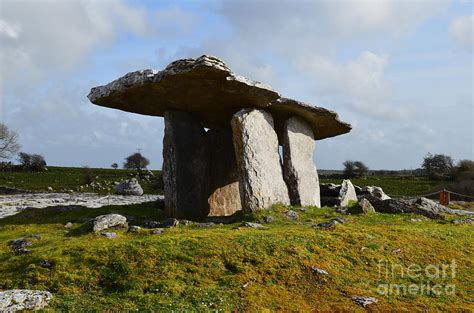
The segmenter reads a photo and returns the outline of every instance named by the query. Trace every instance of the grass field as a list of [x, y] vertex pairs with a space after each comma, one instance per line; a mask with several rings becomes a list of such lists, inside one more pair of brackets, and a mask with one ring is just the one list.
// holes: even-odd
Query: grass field
[[[235, 228], [240, 224], [220, 225], [210, 228], [201, 228], [191, 225], [175, 227], [160, 235], [150, 235], [149, 229], [137, 234], [118, 230], [119, 237], [111, 240], [86, 231], [83, 219], [111, 212], [120, 213], [135, 218], [132, 224], [141, 225], [145, 219], [162, 219], [162, 213], [151, 204], [72, 211], [62, 211], [53, 208], [29, 211], [0, 220], [0, 289], [24, 288], [50, 290], [55, 297], [50, 306], [51, 310], [123, 311], [139, 310], [168, 311], [176, 310], [213, 311], [259, 311], [266, 310], [299, 311], [353, 311], [362, 309], [351, 301], [350, 296], [374, 296], [380, 301], [370, 307], [376, 311], [433, 311], [440, 310], [457, 311], [473, 309], [474, 263], [474, 231], [471, 225], [454, 226], [448, 222], [439, 222], [422, 218], [423, 222], [411, 222], [412, 215], [398, 215], [378, 214], [370, 216], [348, 216], [349, 221], [331, 230], [314, 228], [309, 225], [293, 225], [282, 216], [285, 208], [277, 206], [265, 213], [275, 217], [276, 221], [262, 229]], [[402, 286], [425, 285], [455, 286], [455, 294], [437, 294], [433, 291], [410, 294], [380, 294], [388, 283]], [[42, 239], [31, 247], [32, 254], [17, 255], [5, 244], [9, 240], [33, 233], [41, 235]], [[455, 274], [433, 276], [424, 272], [418, 277], [408, 277], [405, 270], [413, 266], [438, 268], [456, 262]], [[301, 221], [320, 222], [336, 215], [332, 209], [308, 208], [306, 212], [299, 212]], [[42, 259], [52, 260], [57, 264], [51, 270], [38, 265]], [[313, 266], [326, 270], [330, 275], [322, 276], [311, 271]], [[70, 220], [75, 225], [67, 232], [63, 225]], [[261, 213], [245, 218], [258, 221], [262, 217]]]
[[[136, 174], [135, 170], [89, 168], [85, 167], [81, 168], [67, 167], [48, 167], [48, 170], [43, 172], [20, 172], [0, 171], [0, 186], [4, 186], [33, 191], [47, 191], [50, 186], [55, 192], [68, 192], [69, 190], [85, 192], [96, 192], [105, 193], [113, 191], [113, 183], [116, 181], [121, 181], [128, 178], [132, 175]], [[156, 184], [156, 180], [146, 181], [140, 179], [140, 183], [145, 193], [156, 194], [162, 194], [161, 188]], [[93, 181], [110, 188], [110, 190], [99, 190], [90, 186]], [[152, 171], [156, 177], [161, 176], [161, 171]]]
[[[311, 226], [339, 215], [331, 208], [308, 208], [303, 212], [298, 208], [275, 206], [271, 209], [243, 217], [245, 221], [260, 221], [264, 215], [272, 215], [276, 220], [262, 229], [239, 227], [242, 222], [205, 228], [193, 224], [169, 229], [160, 235], [152, 235], [147, 228], [136, 234], [117, 229], [118, 238], [108, 239], [89, 231], [86, 221], [101, 214], [118, 213], [127, 216], [131, 225], [143, 225], [146, 220], [161, 220], [165, 217], [153, 202], [139, 205], [64, 210], [60, 207], [28, 210], [0, 220], [0, 290], [19, 288], [47, 290], [55, 295], [49, 307], [52, 311], [211, 311], [360, 311], [365, 310], [351, 301], [351, 296], [372, 296], [380, 300], [369, 307], [375, 311], [474, 311], [474, 231], [472, 224], [454, 225], [448, 221], [436, 221], [410, 214], [347, 215], [348, 222], [331, 229], [316, 228]], [[50, 167], [45, 173], [0, 172], [0, 185], [44, 192], [50, 186], [56, 191], [76, 190], [92, 180], [105, 184], [127, 178], [132, 172], [123, 170]], [[391, 177], [371, 177], [364, 179], [353, 179], [354, 185], [380, 185], [388, 195], [406, 196], [427, 193], [436, 189], [437, 183], [426, 179]], [[30, 254], [18, 255], [7, 245], [8, 240], [38, 233], [43, 238], [32, 245]], [[290, 208], [298, 211], [302, 224], [295, 224], [282, 216]], [[155, 182], [140, 182], [147, 193], [162, 193]], [[453, 263], [457, 266], [453, 275], [441, 275], [440, 269]], [[426, 271], [415, 277], [406, 273], [414, 266]], [[55, 262], [54, 268], [43, 268], [39, 264], [42, 259]], [[315, 274], [311, 267], [325, 269], [330, 275]], [[410, 286], [425, 289], [417, 292], [407, 292]], [[63, 225], [68, 222], [73, 222], [73, 228], [67, 231]], [[439, 294], [428, 287], [437, 285], [442, 289]], [[322, 179], [339, 184], [341, 180]], [[381, 292], [393, 287], [390, 293]]]
[[[134, 170], [112, 169], [81, 168], [48, 167], [48, 171], [35, 173], [25, 172], [0, 172], [0, 186], [14, 187], [16, 188], [35, 191], [47, 191], [47, 187], [52, 187], [56, 191], [61, 191], [66, 192], [70, 190], [77, 191], [99, 191], [89, 187], [79, 189], [80, 186], [84, 186], [92, 181], [95, 181], [107, 186], [112, 187], [114, 181], [120, 181], [127, 178], [136, 173]], [[363, 186], [380, 186], [388, 194], [395, 197], [406, 196], [411, 196], [429, 193], [438, 190], [439, 182], [420, 177], [370, 176], [366, 178], [350, 180], [356, 185]], [[161, 194], [162, 190], [155, 180], [149, 181], [139, 181], [146, 193]], [[330, 182], [340, 184], [343, 179], [321, 179], [322, 184]], [[152, 171], [157, 178], [161, 175], [161, 171]], [[113, 191], [102, 190], [100, 192], [105, 193]]]

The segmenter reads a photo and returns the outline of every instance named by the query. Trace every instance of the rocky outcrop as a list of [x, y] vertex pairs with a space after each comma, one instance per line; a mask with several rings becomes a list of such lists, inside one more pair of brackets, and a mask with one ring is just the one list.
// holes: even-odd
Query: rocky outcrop
[[122, 195], [130, 195], [139, 196], [143, 195], [143, 190], [136, 178], [133, 178], [126, 180], [115, 186], [116, 193]]
[[40, 236], [36, 234], [32, 234], [24, 237], [11, 240], [8, 241], [7, 245], [11, 247], [17, 254], [26, 254], [31, 253], [31, 250], [27, 248], [31, 246], [32, 246], [35, 241], [37, 241], [41, 240], [41, 236]]
[[165, 133], [163, 143], [163, 175], [165, 198], [165, 212], [169, 217], [193, 219], [201, 219], [207, 215], [209, 211], [209, 206], [207, 199], [209, 184], [209, 159], [206, 141], [206, 132], [202, 126], [190, 113], [174, 111], [169, 111], [165, 113]]
[[285, 180], [287, 184], [292, 205], [311, 206], [321, 207], [319, 187], [319, 180], [317, 171], [313, 159], [313, 153], [315, 145], [313, 132], [309, 125], [300, 118], [294, 117], [287, 120], [285, 124], [285, 130], [283, 138], [283, 166]]
[[28, 310], [38, 310], [46, 307], [49, 303], [53, 296], [50, 292], [46, 291], [35, 290], [17, 289], [12, 290], [0, 291], [0, 312], [12, 312]]
[[229, 129], [209, 130], [207, 133], [207, 137], [210, 157], [209, 158], [210, 162], [209, 171], [209, 194], [208, 198], [209, 210], [208, 216], [229, 216], [242, 209], [239, 185], [239, 177], [232, 138], [232, 132], [230, 128]]
[[358, 203], [361, 209], [361, 213], [367, 215], [375, 213], [375, 210], [371, 203], [367, 199], [363, 198], [365, 199], [360, 199], [362, 200]]
[[356, 193], [354, 187], [351, 182], [350, 180], [343, 180], [339, 194], [339, 205], [342, 207], [346, 207], [349, 205], [350, 201], [354, 201], [356, 202], [358, 201]]
[[121, 227], [126, 228], [128, 227], [127, 221], [126, 217], [123, 216], [119, 214], [108, 214], [104, 215], [98, 216], [93, 220], [93, 230], [94, 232], [98, 232], [111, 228]]
[[240, 173], [240, 192], [242, 201], [243, 209], [249, 212], [267, 208], [275, 203], [290, 204], [287, 186], [284, 182], [278, 149], [279, 149], [277, 136], [273, 128], [273, 119], [269, 113], [259, 110], [242, 110], [235, 114], [231, 123], [233, 131], [233, 139], [237, 162]]

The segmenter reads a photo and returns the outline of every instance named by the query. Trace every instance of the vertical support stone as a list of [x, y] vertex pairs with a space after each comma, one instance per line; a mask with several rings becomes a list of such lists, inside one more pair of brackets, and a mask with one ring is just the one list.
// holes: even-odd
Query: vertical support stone
[[321, 206], [320, 195], [319, 180], [317, 170], [314, 164], [313, 156], [315, 145], [313, 132], [310, 126], [304, 121], [297, 117], [293, 117], [285, 121], [283, 141], [283, 152], [284, 174], [285, 180], [288, 186], [292, 205], [306, 206], [310, 205], [319, 207]]
[[209, 208], [209, 216], [229, 216], [242, 209], [239, 186], [239, 177], [233, 144], [231, 128], [227, 129], [214, 129], [207, 132], [210, 160], [209, 176], [210, 182], [210, 194], [208, 198]]
[[273, 127], [273, 119], [271, 115], [265, 111], [253, 109], [253, 110], [244, 109], [236, 113], [231, 121], [235, 153], [240, 176], [240, 191], [243, 209], [248, 212], [265, 209], [275, 203], [290, 204], [287, 186], [284, 182], [278, 149], [279, 148], [277, 135]]
[[206, 142], [206, 132], [199, 122], [193, 118], [191, 114], [179, 111], [167, 111], [164, 116], [165, 118], [165, 132], [163, 142], [163, 173], [165, 200], [165, 212], [170, 217], [192, 219], [200, 219], [206, 216], [209, 211], [207, 200], [209, 182], [208, 179], [208, 172], [209, 160]]

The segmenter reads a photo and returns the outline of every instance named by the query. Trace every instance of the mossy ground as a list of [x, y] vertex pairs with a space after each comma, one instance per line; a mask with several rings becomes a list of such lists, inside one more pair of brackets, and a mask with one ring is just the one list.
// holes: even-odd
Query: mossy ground
[[[474, 309], [474, 231], [472, 225], [454, 225], [408, 214], [404, 215], [377, 214], [368, 216], [349, 215], [347, 223], [338, 225], [333, 229], [318, 229], [310, 226], [338, 215], [330, 208], [306, 208], [306, 212], [299, 211], [301, 221], [311, 225], [296, 225], [282, 216], [286, 207], [276, 206], [269, 211], [244, 217], [245, 220], [259, 221], [266, 214], [274, 216], [276, 221], [262, 229], [237, 228], [241, 222], [209, 228], [200, 228], [193, 224], [169, 229], [163, 235], [151, 235], [147, 229], [139, 233], [128, 233], [124, 230], [116, 230], [119, 238], [109, 239], [88, 232], [84, 225], [87, 218], [111, 212], [124, 214], [133, 219], [131, 225], [140, 225], [146, 220], [163, 218], [162, 212], [156, 209], [153, 204], [64, 211], [54, 208], [31, 210], [0, 220], [0, 289], [23, 288], [49, 290], [56, 296], [48, 308], [52, 310], [85, 310], [108, 311], [139, 310], [167, 311], [176, 310], [226, 310], [261, 311], [265, 309], [291, 311], [345, 311], [364, 310], [350, 300], [350, 295], [373, 296], [380, 300], [370, 308], [377, 311], [462, 310]], [[411, 278], [397, 269], [392, 277], [379, 272], [380, 264], [394, 264], [404, 269], [414, 264], [424, 268], [430, 265], [450, 264], [454, 260], [457, 266], [454, 277], [429, 277], [424, 274], [417, 278]], [[454, 284], [456, 289], [454, 295], [428, 293], [409, 295], [382, 295], [377, 292], [379, 284]], [[8, 240], [25, 236], [34, 233], [40, 234], [43, 238], [31, 247], [32, 254], [17, 255], [7, 245]], [[44, 259], [56, 261], [56, 265], [52, 269], [42, 268], [37, 264]], [[330, 274], [324, 277], [312, 272], [312, 266], [324, 269]], [[74, 223], [71, 230], [66, 230], [63, 225], [70, 221]], [[422, 222], [409, 221], [413, 217], [422, 218]]]

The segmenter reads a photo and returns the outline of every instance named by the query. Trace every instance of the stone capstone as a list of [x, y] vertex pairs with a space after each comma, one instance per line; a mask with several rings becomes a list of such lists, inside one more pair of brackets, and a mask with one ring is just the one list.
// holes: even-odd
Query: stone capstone
[[115, 186], [116, 193], [122, 195], [130, 195], [139, 196], [143, 195], [143, 190], [136, 178], [132, 178], [122, 182]]
[[126, 217], [123, 216], [119, 214], [109, 214], [105, 215], [97, 216], [93, 221], [93, 230], [94, 232], [98, 232], [111, 228], [116, 227], [120, 227], [127, 228], [128, 226]]
[[232, 138], [232, 132], [229, 126], [229, 129], [209, 130], [206, 135], [207, 137], [207, 142], [209, 149], [209, 194], [208, 198], [209, 210], [208, 216], [229, 216], [242, 209], [239, 185], [239, 176]]
[[36, 310], [44, 308], [48, 305], [53, 296], [50, 292], [46, 291], [35, 290], [17, 289], [12, 290], [0, 291], [0, 312], [12, 312], [28, 310]]
[[350, 201], [354, 201], [357, 202], [358, 200], [354, 187], [350, 180], [343, 180], [339, 194], [339, 201], [340, 201], [339, 205], [342, 207], [346, 207], [348, 206]]
[[340, 121], [337, 113], [324, 108], [315, 106], [296, 100], [285, 98], [280, 98], [272, 102], [272, 103], [267, 109], [272, 115], [274, 119], [274, 126], [277, 132], [280, 142], [282, 142], [285, 134], [285, 125], [287, 120], [292, 117], [296, 117], [300, 118], [306, 122], [314, 134], [314, 139], [318, 140], [339, 135], [350, 132], [351, 128], [350, 124]]
[[273, 101], [279, 98], [279, 94], [270, 87], [234, 74], [223, 61], [211, 56], [204, 55], [195, 59], [191, 58], [174, 61], [161, 71], [151, 69], [147, 70], [132, 72], [104, 86], [93, 88], [88, 96], [89, 100], [98, 105], [146, 115], [163, 116], [166, 111], [184, 111], [192, 113], [208, 128], [218, 127], [228, 127], [228, 124], [234, 113], [245, 107], [265, 108]]
[[283, 168], [285, 180], [287, 184], [292, 205], [311, 206], [321, 207], [318, 174], [313, 159], [313, 153], [315, 145], [313, 131], [305, 121], [300, 118], [292, 117], [285, 122], [285, 132], [283, 138]]
[[165, 199], [165, 211], [167, 216], [176, 218], [201, 219], [207, 215], [209, 211], [209, 205], [207, 199], [209, 184], [209, 164], [208, 149], [206, 139], [206, 132], [200, 123], [189, 113], [177, 111], [167, 111], [165, 114], [165, 131], [163, 143], [163, 176]]
[[242, 110], [235, 114], [231, 122], [233, 134], [234, 147], [238, 166], [240, 173], [240, 192], [243, 209], [248, 212], [265, 209], [276, 203], [281, 203], [286, 205], [290, 204], [287, 186], [284, 181], [280, 161], [278, 139], [273, 127], [273, 120], [270, 114], [261, 110], [251, 109], [253, 110]]
[[326, 109], [309, 105], [295, 100], [283, 98], [269, 86], [247, 79], [232, 72], [224, 62], [215, 57], [204, 55], [198, 58], [181, 59], [173, 62], [161, 71], [151, 69], [132, 72], [106, 85], [92, 88], [88, 96], [91, 102], [98, 105], [146, 115], [163, 116], [166, 111], [184, 111], [192, 113], [206, 127], [212, 129], [226, 127], [234, 114], [239, 111], [246, 108], [267, 108], [275, 118], [275, 128], [282, 139], [283, 127], [286, 120], [293, 116], [299, 116], [309, 123], [315, 135], [316, 140], [335, 136], [349, 132], [352, 127], [348, 124], [340, 121], [336, 113]]

